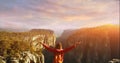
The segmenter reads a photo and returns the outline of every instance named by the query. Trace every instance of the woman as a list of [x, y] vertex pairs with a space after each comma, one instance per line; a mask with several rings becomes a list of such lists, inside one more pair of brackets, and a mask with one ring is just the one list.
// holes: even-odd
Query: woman
[[52, 63], [63, 63], [64, 53], [65, 53], [71, 50], [76, 47], [76, 46], [80, 44], [80, 42], [78, 42], [73, 45], [65, 49], [62, 48], [62, 44], [60, 43], [56, 44], [56, 47], [54, 48], [49, 47], [47, 44], [41, 43], [45, 48], [46, 49], [51, 52], [54, 53], [54, 62]]

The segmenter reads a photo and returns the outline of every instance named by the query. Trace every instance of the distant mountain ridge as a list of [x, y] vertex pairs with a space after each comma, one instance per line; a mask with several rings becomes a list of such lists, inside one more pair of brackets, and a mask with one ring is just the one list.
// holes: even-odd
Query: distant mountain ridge
[[43, 32], [41, 31], [48, 32], [49, 30], [50, 33], [54, 33], [54, 31], [49, 29], [28, 29], [24, 28], [26, 29], [22, 29], [10, 28], [0, 28], [0, 31], [4, 31], [11, 32], [29, 32], [27, 31], [32, 32], [41, 32], [39, 31]]
[[55, 32], [53, 30], [47, 29], [32, 29], [28, 32], [40, 32], [49, 33], [53, 34]]
[[64, 30], [60, 37], [57, 39], [57, 42], [62, 42], [66, 40], [64, 39], [67, 39], [74, 31], [74, 29], [67, 29], [69, 30]]
[[12, 28], [0, 28], [0, 31], [4, 31], [11, 32], [23, 32], [28, 30], [30, 29], [23, 28], [25, 29], [21, 28], [22, 29], [18, 28], [20, 29]]

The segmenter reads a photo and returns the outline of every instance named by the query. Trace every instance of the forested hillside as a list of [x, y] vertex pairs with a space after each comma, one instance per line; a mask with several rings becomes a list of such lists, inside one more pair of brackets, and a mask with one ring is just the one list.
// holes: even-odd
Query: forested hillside
[[[35, 29], [25, 32], [2, 32], [1, 30], [0, 35], [0, 58], [1, 60], [1, 56], [5, 58], [3, 59], [10, 57], [17, 57], [21, 55], [21, 53], [24, 53], [22, 52], [27, 51], [27, 54], [29, 50], [30, 53], [28, 54], [36, 54], [38, 55], [42, 53], [42, 51], [43, 47], [39, 44], [37, 43], [42, 42], [43, 42], [51, 46], [54, 46], [56, 38], [54, 35], [54, 32], [50, 30], [40, 29]], [[44, 61], [43, 59], [42, 62]], [[10, 63], [9, 61], [8, 63]], [[39, 45], [36, 45], [37, 44]]]

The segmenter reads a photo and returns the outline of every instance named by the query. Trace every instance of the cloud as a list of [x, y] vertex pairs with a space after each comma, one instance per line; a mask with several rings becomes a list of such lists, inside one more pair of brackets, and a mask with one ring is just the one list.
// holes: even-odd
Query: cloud
[[[9, 25], [8, 23], [13, 24], [8, 27], [13, 26], [15, 26], [14, 25], [19, 27], [26, 26], [29, 28], [56, 28], [54, 29], [61, 28], [67, 28], [66, 25], [70, 25], [68, 26], [72, 28], [79, 27], [81, 25], [85, 24], [85, 25], [95, 22], [103, 23], [103, 21], [109, 20], [111, 21], [107, 21], [107, 23], [112, 22], [118, 22], [119, 10], [119, 4], [118, 0], [73, 0], [75, 1], [71, 0], [35, 0], [37, 1], [33, 0], [0, 0], [0, 25], [3, 25], [1, 26], [2, 27]], [[7, 22], [7, 25], [6, 24]]]

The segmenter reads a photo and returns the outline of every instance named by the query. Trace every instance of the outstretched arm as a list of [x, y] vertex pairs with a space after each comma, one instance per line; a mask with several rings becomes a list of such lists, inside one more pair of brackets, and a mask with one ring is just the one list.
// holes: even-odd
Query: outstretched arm
[[80, 42], [76, 42], [75, 44], [63, 50], [62, 52], [66, 53], [67, 52], [75, 48], [76, 46], [80, 44]]
[[46, 49], [51, 52], [56, 52], [56, 50], [50, 47], [46, 44], [40, 42], [40, 44], [42, 44], [45, 48]]

